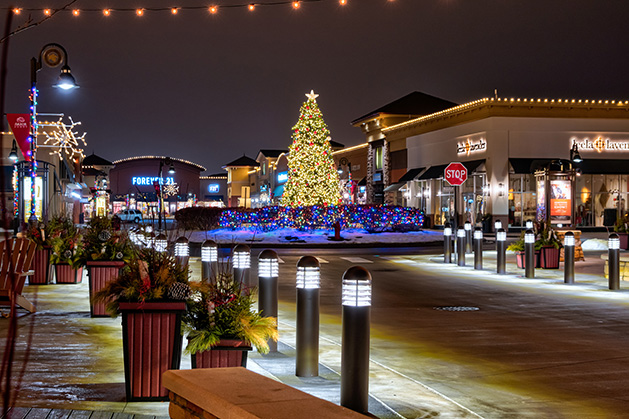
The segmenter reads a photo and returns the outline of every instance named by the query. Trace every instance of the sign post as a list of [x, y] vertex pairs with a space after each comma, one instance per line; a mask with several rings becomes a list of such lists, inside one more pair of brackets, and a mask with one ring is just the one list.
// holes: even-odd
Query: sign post
[[453, 222], [454, 230], [456, 231], [458, 224], [458, 204], [459, 186], [463, 184], [467, 179], [468, 174], [467, 169], [462, 163], [458, 162], [452, 162], [444, 169], [444, 178], [450, 185], [455, 187], [454, 194], [454, 207]]

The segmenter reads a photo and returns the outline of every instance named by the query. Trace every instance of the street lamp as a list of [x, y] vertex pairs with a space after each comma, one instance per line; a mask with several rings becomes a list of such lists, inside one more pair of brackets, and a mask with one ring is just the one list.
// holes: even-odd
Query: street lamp
[[37, 118], [37, 99], [38, 95], [37, 84], [37, 72], [42, 68], [44, 63], [49, 67], [54, 68], [64, 63], [57, 84], [53, 87], [58, 87], [64, 90], [69, 90], [78, 87], [68, 64], [68, 58], [66, 50], [61, 45], [54, 43], [48, 43], [40, 51], [38, 58], [31, 57], [31, 81], [30, 104], [31, 134], [29, 139], [30, 147], [28, 153], [31, 163], [30, 168], [31, 186], [31, 204], [29, 222], [33, 224], [37, 222], [36, 207], [36, 186], [35, 182], [37, 170], [36, 152], [37, 146], [37, 131], [38, 127]]
[[157, 196], [159, 208], [158, 209], [158, 230], [161, 231], [162, 227], [162, 215], [164, 215], [164, 225], [165, 223], [164, 205], [163, 198], [163, 185], [164, 183], [162, 177], [163, 172], [163, 168], [165, 165], [169, 166], [168, 173], [172, 175], [176, 173], [172, 159], [170, 157], [160, 158], [157, 183], [155, 186], [156, 191], [158, 192], [158, 196]]
[[14, 162], [17, 162], [18, 158], [16, 142], [14, 139], [13, 142], [11, 150], [8, 156], [8, 158]]
[[570, 151], [570, 160], [574, 162], [575, 163], [579, 163], [583, 161], [580, 155], [578, 150], [578, 146], [576, 142], [574, 142], [572, 147]]

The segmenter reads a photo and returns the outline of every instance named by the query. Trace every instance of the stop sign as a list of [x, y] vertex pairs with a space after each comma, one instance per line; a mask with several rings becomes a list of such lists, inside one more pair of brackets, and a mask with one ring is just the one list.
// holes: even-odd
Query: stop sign
[[451, 162], [446, 168], [444, 172], [444, 177], [447, 182], [452, 186], [458, 186], [463, 184], [467, 179], [467, 168], [462, 164], [458, 162]]

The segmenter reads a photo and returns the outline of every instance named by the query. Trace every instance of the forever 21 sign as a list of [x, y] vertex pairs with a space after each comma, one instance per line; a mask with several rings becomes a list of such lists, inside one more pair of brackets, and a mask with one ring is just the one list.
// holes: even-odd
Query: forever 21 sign
[[444, 175], [445, 180], [452, 186], [459, 186], [463, 184], [467, 179], [467, 168], [462, 164], [458, 162], [452, 162], [445, 168]]

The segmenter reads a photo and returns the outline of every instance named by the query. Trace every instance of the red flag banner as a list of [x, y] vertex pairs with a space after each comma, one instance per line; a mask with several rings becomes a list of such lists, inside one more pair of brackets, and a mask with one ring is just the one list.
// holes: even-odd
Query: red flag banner
[[29, 154], [30, 150], [30, 144], [28, 140], [31, 131], [30, 116], [29, 114], [6, 114], [8, 122], [18, 145], [26, 161], [30, 161], [31, 159]]

